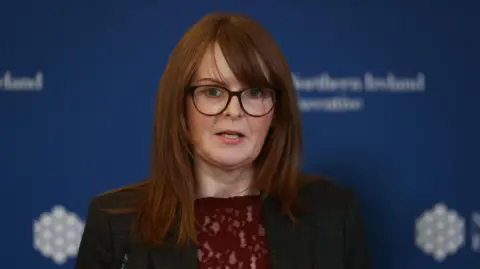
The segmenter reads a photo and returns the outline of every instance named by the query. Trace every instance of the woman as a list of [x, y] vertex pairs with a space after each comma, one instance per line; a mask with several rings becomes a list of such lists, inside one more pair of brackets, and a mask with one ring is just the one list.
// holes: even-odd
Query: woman
[[151, 173], [148, 179], [137, 184], [109, 192], [92, 199], [76, 263], [75, 269], [123, 268], [128, 269], [188, 269], [199, 268], [298, 269], [307, 268], [330, 269], [366, 269], [371, 267], [368, 251], [353, 196], [350, 192], [327, 181], [300, 173], [301, 139], [300, 116], [290, 71], [283, 55], [271, 36], [256, 22], [247, 16], [224, 13], [206, 15], [184, 35], [172, 53], [160, 82], [155, 113]]

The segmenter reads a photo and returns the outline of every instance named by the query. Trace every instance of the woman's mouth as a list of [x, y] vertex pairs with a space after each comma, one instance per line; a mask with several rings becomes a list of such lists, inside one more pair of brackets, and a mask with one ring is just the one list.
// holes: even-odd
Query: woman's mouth
[[235, 131], [223, 131], [216, 133], [216, 134], [224, 144], [228, 144], [233, 145], [238, 144], [242, 142], [244, 137], [245, 137], [242, 133]]

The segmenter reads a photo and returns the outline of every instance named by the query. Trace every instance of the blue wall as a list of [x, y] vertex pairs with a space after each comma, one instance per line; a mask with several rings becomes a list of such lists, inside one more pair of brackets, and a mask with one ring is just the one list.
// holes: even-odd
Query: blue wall
[[[1, 3], [0, 30], [0, 144], [1, 227], [6, 239], [0, 247], [3, 268], [73, 268], [74, 258], [60, 263], [44, 256], [34, 247], [35, 235], [33, 222], [57, 204], [84, 220], [89, 199], [100, 192], [142, 179], [147, 175], [155, 94], [157, 86], [170, 52], [186, 29], [207, 12], [221, 10], [246, 12], [256, 18], [270, 30], [282, 48], [297, 78], [299, 95], [302, 99], [305, 146], [304, 170], [325, 175], [345, 186], [356, 189], [377, 268], [388, 269], [480, 268], [480, 247], [474, 245], [475, 230], [480, 238], [480, 220], [473, 222], [473, 214], [480, 211], [480, 183], [478, 173], [480, 145], [480, 94], [477, 70], [480, 57], [478, 5], [461, 0], [449, 6], [443, 1], [390, 2], [328, 1], [315, 3], [311, 1], [166, 1], [61, 1], [47, 2], [6, 0]], [[440, 260], [425, 254], [415, 243], [415, 221], [424, 211], [441, 202], [464, 219], [464, 243], [455, 254]], [[21, 77], [30, 77], [35, 83], [15, 89], [11, 84]], [[370, 87], [367, 75], [371, 74], [384, 86]], [[399, 89], [401, 78], [412, 82], [408, 88]], [[43, 79], [34, 79], [38, 71]]]

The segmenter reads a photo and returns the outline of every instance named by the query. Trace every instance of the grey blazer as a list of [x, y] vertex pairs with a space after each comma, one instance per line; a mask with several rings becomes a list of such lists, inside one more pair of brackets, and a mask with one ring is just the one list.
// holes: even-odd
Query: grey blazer
[[[297, 214], [299, 221], [294, 227], [288, 218], [280, 213], [280, 204], [278, 199], [272, 196], [265, 199], [263, 206], [263, 220], [267, 235], [270, 254], [273, 269], [372, 269], [372, 263], [361, 221], [353, 193], [328, 181], [320, 180], [302, 187], [299, 194], [301, 201], [311, 209], [307, 212]], [[123, 191], [94, 197], [90, 203], [84, 231], [76, 260], [75, 269], [194, 269], [198, 268], [197, 261], [196, 247], [192, 244], [188, 247], [180, 249], [172, 246], [175, 238], [167, 239], [167, 244], [161, 247], [148, 247], [140, 243], [132, 242], [130, 235], [130, 230], [133, 215], [110, 215], [101, 209], [106, 208], [114, 208], [139, 195], [133, 191]], [[307, 179], [313, 176], [301, 175]]]

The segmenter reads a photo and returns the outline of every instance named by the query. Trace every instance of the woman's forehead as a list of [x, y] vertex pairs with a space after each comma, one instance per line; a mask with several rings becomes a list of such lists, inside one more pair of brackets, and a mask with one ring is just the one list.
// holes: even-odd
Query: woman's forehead
[[225, 83], [238, 82], [236, 77], [233, 72], [226, 60], [224, 55], [219, 46], [215, 44], [213, 49], [207, 49], [202, 58], [200, 62], [196, 71], [196, 79], [212, 79], [225, 82]]
[[[216, 81], [220, 81], [228, 85], [241, 85], [245, 86], [248, 84], [252, 84], [252, 80], [256, 81], [260, 80], [265, 81], [268, 73], [264, 63], [261, 60], [259, 56], [257, 60], [260, 62], [261, 67], [259, 70], [253, 71], [253, 75], [248, 73], [255, 69], [255, 68], [243, 66], [235, 66], [234, 69], [238, 72], [235, 74], [230, 65], [236, 65], [237, 63], [231, 60], [230, 63], [228, 61], [219, 45], [215, 43], [213, 46], [206, 50], [196, 69], [194, 79], [196, 80], [211, 79]], [[253, 83], [258, 85], [258, 82]], [[234, 59], [236, 57], [230, 57]]]

